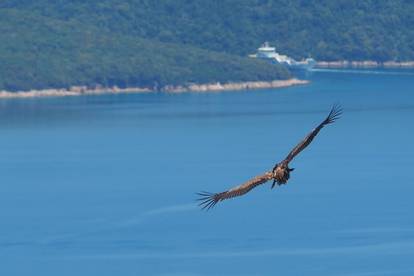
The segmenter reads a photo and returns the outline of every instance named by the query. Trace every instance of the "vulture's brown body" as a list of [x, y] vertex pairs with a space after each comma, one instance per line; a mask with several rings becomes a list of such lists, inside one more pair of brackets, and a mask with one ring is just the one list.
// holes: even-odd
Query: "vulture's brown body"
[[333, 123], [339, 118], [342, 113], [342, 109], [338, 105], [334, 105], [326, 119], [314, 129], [288, 154], [284, 160], [274, 166], [273, 169], [246, 182], [241, 185], [220, 193], [214, 193], [202, 192], [197, 194], [202, 197], [198, 199], [201, 201], [200, 205], [204, 209], [209, 209], [219, 202], [223, 200], [243, 195], [259, 185], [266, 183], [268, 181], [273, 180], [272, 189], [276, 183], [279, 185], [286, 184], [290, 177], [290, 174], [293, 168], [289, 168], [289, 164], [293, 159], [297, 155], [312, 142], [314, 138], [324, 126]]

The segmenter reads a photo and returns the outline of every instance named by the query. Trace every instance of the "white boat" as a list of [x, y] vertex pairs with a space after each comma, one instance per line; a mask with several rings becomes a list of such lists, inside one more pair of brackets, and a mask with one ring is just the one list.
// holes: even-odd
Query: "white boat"
[[270, 46], [268, 42], [266, 42], [258, 49], [256, 54], [249, 55], [249, 57], [262, 59], [270, 61], [271, 63], [283, 65], [291, 69], [301, 69], [308, 70], [314, 67], [317, 61], [311, 58], [307, 58], [300, 61], [296, 61], [296, 60], [286, 55], [282, 55], [276, 52], [276, 48]]

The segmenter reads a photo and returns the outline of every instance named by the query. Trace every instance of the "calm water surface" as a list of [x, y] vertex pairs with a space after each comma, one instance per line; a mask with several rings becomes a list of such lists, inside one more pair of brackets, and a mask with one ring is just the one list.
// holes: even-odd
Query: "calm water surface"
[[[284, 89], [249, 92], [169, 95], [156, 94], [94, 96], [0, 101], [0, 224], [0, 275], [348, 275], [414, 275], [414, 165], [414, 71], [329, 72], [321, 70], [306, 76], [313, 82], [309, 85]], [[342, 103], [345, 113], [336, 124], [323, 129], [311, 146], [294, 160], [292, 166], [296, 168], [288, 185], [270, 191], [270, 184], [259, 187], [244, 197], [224, 202], [209, 212], [200, 211], [195, 202], [195, 192], [202, 190], [217, 192], [229, 188], [269, 169], [326, 116], [334, 102]]]

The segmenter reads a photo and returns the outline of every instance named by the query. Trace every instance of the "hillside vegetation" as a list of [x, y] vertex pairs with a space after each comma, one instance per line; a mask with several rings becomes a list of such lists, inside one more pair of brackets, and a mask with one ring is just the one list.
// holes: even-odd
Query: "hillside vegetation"
[[122, 1], [108, 0], [69, 1], [65, 0], [5, 0], [0, 2], [0, 90], [21, 90], [78, 85], [131, 86], [158, 87], [170, 84], [282, 79], [292, 76], [286, 69], [248, 58], [247, 54], [252, 53], [265, 40], [277, 45], [279, 51], [297, 58], [311, 56], [319, 60], [414, 60], [414, 2], [407, 0], [334, 0], [309, 1], [305, 0], [167, 0], [126, 0]]

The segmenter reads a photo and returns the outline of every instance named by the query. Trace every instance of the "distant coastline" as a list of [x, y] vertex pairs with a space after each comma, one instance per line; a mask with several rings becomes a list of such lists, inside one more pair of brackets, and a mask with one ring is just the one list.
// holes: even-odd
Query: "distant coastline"
[[221, 84], [222, 83], [200, 84], [193, 84], [182, 86], [168, 86], [162, 91], [169, 93], [196, 92], [221, 92], [226, 91], [247, 90], [251, 90], [271, 88], [280, 88], [292, 86], [297, 85], [301, 85], [308, 84], [310, 81], [293, 78], [286, 80], [262, 81], [240, 82], [232, 82]]
[[138, 87], [120, 88], [116, 86], [112, 87], [100, 87], [91, 88], [84, 86], [74, 86], [68, 89], [48, 89], [24, 91], [18, 91], [14, 92], [8, 91], [0, 91], [0, 99], [26, 98], [45, 97], [59, 97], [70, 96], [93, 95], [139, 93], [153, 93], [157, 92], [166, 93], [173, 93], [196, 92], [201, 93], [230, 91], [243, 90], [251, 90], [271, 88], [280, 88], [298, 85], [308, 84], [310, 81], [293, 78], [286, 80], [262, 81], [240, 82], [219, 83], [199, 84], [193, 84], [174, 86], [172, 85], [166, 86], [160, 90]]
[[369, 60], [363, 61], [351, 61], [343, 60], [341, 61], [319, 61], [317, 62], [315, 67], [318, 68], [405, 68], [409, 69], [410, 68], [414, 68], [414, 61], [405, 61], [401, 62], [391, 61], [381, 62]]

